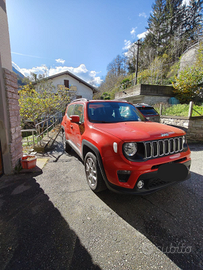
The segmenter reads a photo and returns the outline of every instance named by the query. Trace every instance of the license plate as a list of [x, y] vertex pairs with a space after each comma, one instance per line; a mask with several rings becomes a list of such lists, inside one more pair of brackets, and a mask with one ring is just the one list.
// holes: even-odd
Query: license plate
[[168, 163], [160, 166], [158, 170], [158, 177], [162, 180], [169, 182], [178, 181], [184, 181], [188, 174], [188, 170], [186, 166], [184, 164], [176, 163]]

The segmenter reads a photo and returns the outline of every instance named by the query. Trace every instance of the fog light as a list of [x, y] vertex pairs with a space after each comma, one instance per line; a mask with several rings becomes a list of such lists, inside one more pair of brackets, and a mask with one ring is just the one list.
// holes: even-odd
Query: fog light
[[127, 170], [121, 170], [117, 171], [118, 178], [120, 182], [127, 182], [131, 174], [131, 171]]
[[140, 189], [142, 189], [144, 186], [144, 181], [143, 180], [139, 180], [137, 184], [137, 188]]

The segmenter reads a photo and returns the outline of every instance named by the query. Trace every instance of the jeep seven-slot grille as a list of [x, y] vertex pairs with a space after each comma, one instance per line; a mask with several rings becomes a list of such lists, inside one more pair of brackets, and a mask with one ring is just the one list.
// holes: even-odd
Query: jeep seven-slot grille
[[145, 152], [145, 158], [153, 158], [180, 152], [181, 151], [183, 150], [183, 138], [181, 137], [174, 137], [176, 138], [172, 138], [161, 140], [144, 142]]

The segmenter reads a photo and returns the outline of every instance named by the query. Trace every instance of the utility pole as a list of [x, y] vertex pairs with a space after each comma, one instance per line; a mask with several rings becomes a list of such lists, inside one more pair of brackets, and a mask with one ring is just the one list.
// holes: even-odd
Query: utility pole
[[137, 43], [135, 43], [137, 46], [137, 57], [136, 61], [135, 74], [135, 86], [137, 83], [137, 78], [138, 72], [138, 68], [139, 54], [139, 46], [142, 44], [138, 42], [140, 42], [140, 40], [138, 40]]

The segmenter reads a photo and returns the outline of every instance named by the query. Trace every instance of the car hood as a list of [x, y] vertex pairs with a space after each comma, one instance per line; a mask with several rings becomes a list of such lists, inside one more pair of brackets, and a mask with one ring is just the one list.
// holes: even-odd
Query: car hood
[[153, 122], [149, 122], [145, 121], [147, 122], [129, 122], [109, 123], [105, 123], [99, 124], [95, 123], [93, 127], [102, 131], [110, 134], [124, 141], [132, 141], [130, 140], [141, 141], [154, 140], [167, 138], [169, 137], [180, 136], [185, 134], [185, 132], [181, 129], [166, 125], [158, 123]]

